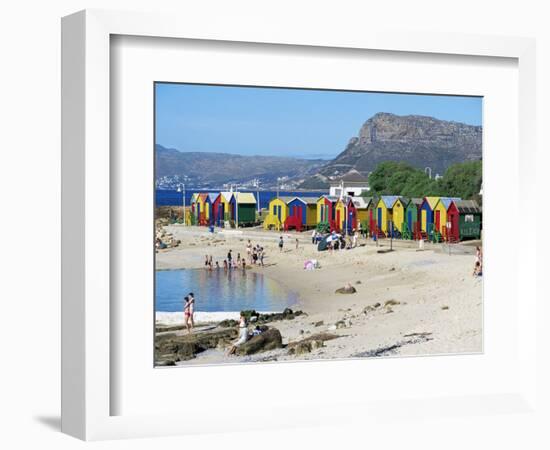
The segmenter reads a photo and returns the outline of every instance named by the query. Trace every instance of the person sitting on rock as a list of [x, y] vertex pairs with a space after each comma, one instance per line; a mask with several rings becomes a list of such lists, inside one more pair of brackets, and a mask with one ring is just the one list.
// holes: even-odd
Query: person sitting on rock
[[241, 312], [239, 323], [239, 335], [238, 340], [229, 348], [228, 355], [234, 354], [239, 346], [247, 342], [248, 338], [248, 330], [245, 316]]

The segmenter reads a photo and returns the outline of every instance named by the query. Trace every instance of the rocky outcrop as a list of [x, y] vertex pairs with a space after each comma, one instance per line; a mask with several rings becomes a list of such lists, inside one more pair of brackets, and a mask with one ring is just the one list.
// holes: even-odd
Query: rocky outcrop
[[437, 173], [443, 175], [449, 165], [469, 161], [480, 160], [482, 156], [482, 127], [457, 122], [440, 120], [432, 117], [415, 115], [401, 116], [388, 113], [377, 113], [363, 124], [357, 136], [350, 139], [345, 149], [333, 160], [320, 169], [318, 173], [304, 182], [301, 187], [307, 187], [311, 181], [318, 188], [321, 182], [328, 184], [331, 178], [342, 176], [353, 169], [365, 175], [374, 170], [379, 163], [386, 161], [395, 161], [406, 162], [417, 168], [431, 167], [433, 175]]
[[268, 328], [260, 334], [251, 338], [246, 342], [238, 347], [236, 351], [236, 355], [250, 355], [283, 347], [281, 334], [279, 330], [275, 328]]
[[[279, 313], [273, 313], [263, 314], [259, 313], [254, 310], [246, 310], [241, 312], [249, 323], [263, 324], [276, 321], [283, 320], [293, 320], [294, 318], [307, 314], [300, 310], [294, 312], [291, 308], [286, 308], [283, 312]], [[227, 320], [221, 321], [218, 326], [223, 328], [224, 327], [232, 327], [238, 325], [238, 320], [228, 319]]]
[[194, 358], [197, 354], [209, 349], [219, 347], [226, 347], [236, 339], [239, 331], [235, 328], [224, 328], [182, 335], [171, 333], [163, 335], [157, 335], [155, 342], [155, 359], [156, 365], [174, 365], [175, 362], [188, 360]]
[[294, 342], [288, 344], [288, 355], [301, 355], [309, 353], [314, 350], [315, 350], [324, 346], [324, 342], [333, 339], [340, 337], [334, 334], [326, 333], [318, 333], [302, 340]]

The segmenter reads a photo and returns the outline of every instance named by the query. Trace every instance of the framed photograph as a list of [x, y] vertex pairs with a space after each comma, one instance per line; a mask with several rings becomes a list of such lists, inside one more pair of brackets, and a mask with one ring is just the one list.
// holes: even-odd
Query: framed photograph
[[[346, 423], [380, 417], [398, 420], [390, 405], [403, 401], [399, 414], [474, 415], [500, 413], [503, 403], [518, 414], [531, 408], [535, 395], [535, 355], [526, 351], [535, 341], [534, 272], [517, 263], [535, 252], [534, 244], [511, 240], [502, 217], [521, 217], [519, 198], [529, 207], [530, 172], [534, 165], [534, 44], [531, 39], [376, 32], [333, 36], [322, 30], [285, 30], [223, 27], [212, 30], [185, 18], [146, 14], [85, 11], [63, 18], [63, 248], [62, 431], [86, 440]], [[434, 404], [430, 413], [424, 406], [428, 398]], [[368, 389], [364, 386], [392, 386], [388, 389]], [[262, 408], [253, 400], [262, 395]]]

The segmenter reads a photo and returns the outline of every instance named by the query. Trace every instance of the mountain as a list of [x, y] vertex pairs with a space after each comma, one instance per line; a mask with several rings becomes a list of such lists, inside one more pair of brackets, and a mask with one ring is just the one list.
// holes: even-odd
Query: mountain
[[251, 186], [254, 179], [259, 179], [262, 189], [276, 188], [278, 177], [285, 177], [284, 185], [287, 189], [294, 188], [305, 179], [313, 175], [325, 164], [327, 160], [312, 160], [286, 157], [266, 156], [249, 156], [221, 153], [199, 152], [184, 152], [157, 144], [155, 149], [156, 169], [156, 185], [161, 188], [174, 188], [183, 181], [196, 188], [220, 188], [229, 183], [238, 184], [242, 187]]
[[331, 179], [337, 178], [353, 169], [366, 176], [381, 162], [386, 161], [397, 161], [406, 162], [420, 169], [431, 167], [433, 175], [443, 174], [449, 166], [456, 163], [482, 159], [482, 127], [451, 121], [439, 120], [433, 117], [414, 115], [401, 116], [388, 113], [377, 113], [363, 124], [357, 136], [351, 138], [345, 150], [333, 160], [325, 165], [312, 177], [304, 181], [299, 187], [314, 189], [326, 187]]

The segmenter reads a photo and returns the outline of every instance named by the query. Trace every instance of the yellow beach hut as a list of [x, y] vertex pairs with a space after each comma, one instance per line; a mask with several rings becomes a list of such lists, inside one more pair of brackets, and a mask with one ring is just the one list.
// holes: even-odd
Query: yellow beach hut
[[208, 203], [209, 201], [207, 193], [198, 193], [196, 204], [197, 208], [197, 213], [198, 225], [207, 225], [209, 216], [209, 210]]
[[461, 200], [460, 198], [440, 197], [433, 210], [433, 216], [434, 230], [440, 233], [444, 237], [446, 238], [447, 232], [446, 226], [447, 224], [447, 212], [452, 202]]
[[425, 196], [420, 208], [420, 213], [421, 231], [428, 233], [432, 231], [432, 225], [434, 222], [434, 215], [433, 211], [439, 201], [439, 197], [433, 197], [426, 197]]
[[347, 197], [339, 198], [335, 205], [335, 225], [338, 231], [343, 231], [345, 223], [346, 217], [346, 213]]
[[398, 196], [383, 195], [379, 199], [376, 210], [376, 222], [378, 229], [387, 234], [390, 229], [390, 224], [393, 220], [392, 209], [394, 204], [398, 198]]
[[392, 207], [392, 218], [394, 229], [400, 233], [402, 233], [404, 228], [403, 224], [405, 223], [405, 213], [408, 202], [402, 197], [398, 197], [395, 201]]
[[289, 209], [288, 208], [288, 202], [294, 198], [292, 197], [286, 197], [276, 197], [270, 200], [268, 208], [269, 212], [264, 221], [263, 225], [264, 229], [272, 229], [281, 230], [285, 221], [288, 216]]
[[234, 194], [229, 191], [224, 191], [220, 193], [220, 213], [222, 216], [224, 221], [234, 220], [233, 198]]

